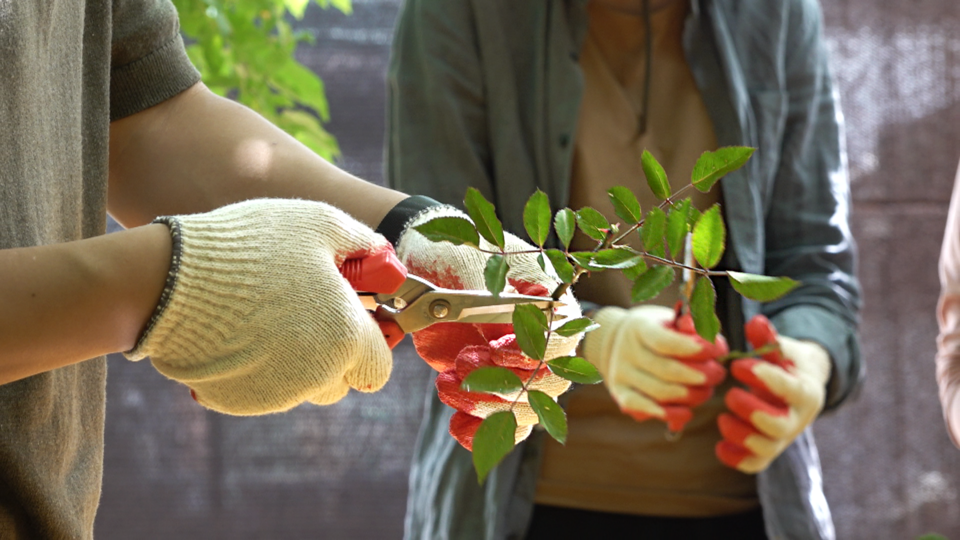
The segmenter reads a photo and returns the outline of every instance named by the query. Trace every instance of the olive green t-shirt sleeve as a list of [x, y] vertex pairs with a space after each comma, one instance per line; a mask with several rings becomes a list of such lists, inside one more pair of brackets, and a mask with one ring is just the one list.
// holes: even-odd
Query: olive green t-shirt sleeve
[[111, 60], [110, 119], [114, 121], [136, 113], [165, 101], [192, 86], [200, 80], [200, 75], [187, 56], [184, 44], [179, 32], [179, 22], [176, 9], [169, 0], [114, 0], [113, 5]]

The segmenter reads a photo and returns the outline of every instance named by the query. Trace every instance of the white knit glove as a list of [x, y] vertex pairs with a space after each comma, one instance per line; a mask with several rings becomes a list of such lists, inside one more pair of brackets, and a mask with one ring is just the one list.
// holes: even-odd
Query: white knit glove
[[598, 311], [594, 318], [601, 327], [587, 336], [584, 348], [584, 357], [598, 368], [613, 399], [624, 413], [641, 422], [654, 417], [665, 421], [671, 431], [680, 432], [693, 415], [692, 408], [709, 399], [715, 386], [723, 380], [726, 372], [716, 360], [729, 352], [723, 335], [718, 335], [714, 343], [709, 343], [696, 334], [690, 314], [678, 319], [674, 310], [662, 306], [644, 305], [625, 310], [617, 307], [607, 307]]
[[766, 469], [817, 417], [824, 405], [827, 385], [831, 370], [831, 361], [828, 352], [820, 345], [811, 341], [802, 341], [778, 335], [772, 324], [763, 315], [757, 315], [745, 325], [745, 335], [755, 349], [772, 345], [780, 346], [778, 350], [752, 358], [736, 360], [731, 367], [731, 374], [750, 389], [730, 388], [724, 402], [733, 414], [724, 413], [719, 416], [718, 423], [723, 439], [716, 445], [716, 454], [722, 463], [746, 473], [757, 473]]
[[[514, 400], [520, 398], [513, 410], [518, 422], [516, 442], [525, 439], [539, 419], [528, 403], [526, 392], [509, 396], [499, 396], [464, 391], [460, 387], [463, 379], [476, 368], [487, 366], [498, 366], [513, 369], [524, 382], [533, 374], [539, 362], [526, 357], [520, 351], [511, 324], [470, 324], [451, 323], [434, 325], [413, 334], [414, 343], [420, 356], [440, 373], [436, 379], [440, 399], [458, 411], [451, 420], [450, 433], [466, 448], [471, 449], [474, 434], [482, 419], [496, 412], [509, 410]], [[398, 255], [410, 273], [420, 276], [444, 288], [485, 290], [484, 271], [489, 255], [468, 246], [455, 246], [448, 242], [431, 242], [412, 228], [437, 217], [451, 216], [469, 219], [463, 212], [448, 206], [436, 206], [421, 212], [407, 226], [398, 243]], [[507, 291], [547, 297], [561, 283], [548, 265], [549, 274], [540, 268], [536, 254], [526, 253], [506, 257], [509, 265]], [[570, 387], [570, 382], [553, 374], [544, 366], [538, 373], [531, 388], [542, 391], [555, 399]], [[552, 333], [545, 355], [547, 360], [574, 354], [583, 334], [565, 337]], [[580, 306], [569, 291], [560, 299], [565, 305], [556, 311], [568, 319], [581, 317]], [[535, 248], [506, 232], [506, 252], [530, 251]], [[483, 249], [496, 250], [494, 246], [481, 239]], [[558, 320], [554, 326], [564, 324]]]
[[174, 258], [168, 283], [155, 315], [136, 348], [125, 355], [133, 361], [149, 356], [155, 368], [167, 377], [190, 386], [198, 402], [211, 409], [234, 415], [254, 415], [288, 410], [304, 402], [331, 404], [343, 398], [351, 387], [364, 392], [378, 391], [390, 377], [392, 356], [379, 328], [338, 269], [344, 260], [391, 247], [385, 239], [335, 207], [322, 203], [302, 200], [258, 199], [230, 205], [208, 213], [161, 218], [171, 229], [174, 240]]

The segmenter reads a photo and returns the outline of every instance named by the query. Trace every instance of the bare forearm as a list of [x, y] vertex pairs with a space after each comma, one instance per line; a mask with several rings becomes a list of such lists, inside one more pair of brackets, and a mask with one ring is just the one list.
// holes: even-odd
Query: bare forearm
[[40, 247], [0, 250], [0, 344], [0, 384], [109, 353], [127, 350], [133, 347], [158, 302], [170, 264], [171, 244], [169, 233], [165, 225], [151, 225], [96, 238]]
[[213, 94], [199, 84], [167, 102], [111, 124], [109, 205], [111, 214], [127, 227], [148, 223], [154, 216], [203, 212], [242, 200], [263, 197], [301, 198], [329, 202], [373, 227], [404, 195], [354, 177], [329, 163], [249, 109]]

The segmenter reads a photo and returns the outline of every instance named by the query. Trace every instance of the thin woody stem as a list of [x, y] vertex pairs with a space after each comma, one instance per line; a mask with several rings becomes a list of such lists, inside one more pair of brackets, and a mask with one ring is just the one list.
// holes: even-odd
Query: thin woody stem
[[554, 320], [553, 304], [551, 303], [548, 315], [548, 319], [545, 350], [544, 351], [544, 358], [540, 359], [537, 366], [527, 381], [523, 383], [522, 390], [511, 404], [509, 411], [512, 413], [514, 408], [519, 401], [524, 392], [528, 392], [530, 387], [544, 365], [545, 364], [546, 348], [549, 344], [549, 341], [552, 334], [552, 327]]

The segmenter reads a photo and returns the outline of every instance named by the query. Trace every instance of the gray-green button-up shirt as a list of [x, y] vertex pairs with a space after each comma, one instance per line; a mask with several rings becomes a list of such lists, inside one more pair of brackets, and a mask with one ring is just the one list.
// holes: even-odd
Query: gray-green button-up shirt
[[[687, 59], [711, 117], [719, 145], [747, 145], [758, 149], [746, 167], [721, 180], [725, 219], [730, 233], [727, 267], [755, 273], [792, 276], [803, 284], [781, 300], [761, 305], [729, 296], [722, 318], [732, 345], [742, 344], [742, 321], [759, 312], [766, 313], [783, 335], [819, 342], [830, 352], [834, 365], [827, 396], [827, 408], [836, 407], [856, 388], [864, 375], [857, 340], [859, 288], [855, 275], [855, 245], [848, 225], [849, 191], [842, 135], [842, 118], [828, 68], [820, 8], [815, 0], [694, 0], [683, 38]], [[407, 193], [428, 195], [443, 202], [459, 205], [468, 186], [476, 187], [495, 203], [508, 230], [522, 232], [522, 205], [538, 187], [557, 205], [568, 204], [572, 150], [583, 85], [578, 56], [587, 28], [585, 0], [406, 0], [397, 28], [389, 77], [387, 174], [390, 185]], [[452, 411], [440, 403], [431, 388], [411, 474], [406, 537], [420, 539], [522, 539], [532, 510], [542, 441], [537, 433], [513, 452], [479, 487], [468, 454], [446, 432]], [[772, 539], [833, 539], [834, 530], [822, 486], [817, 450], [808, 430], [757, 479], [768, 536]]]

